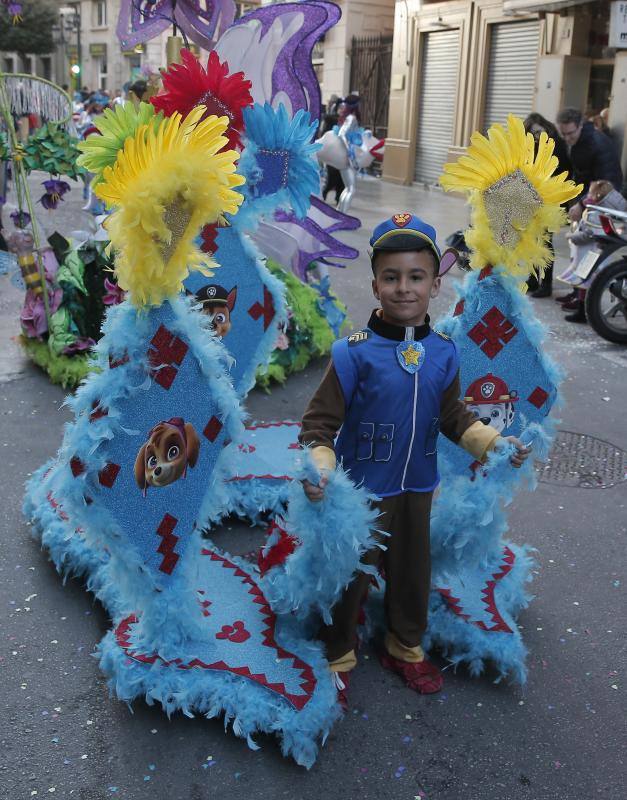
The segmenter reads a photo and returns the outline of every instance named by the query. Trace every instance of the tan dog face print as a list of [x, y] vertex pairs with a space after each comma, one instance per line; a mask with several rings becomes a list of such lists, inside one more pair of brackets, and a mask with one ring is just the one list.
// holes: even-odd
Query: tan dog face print
[[136, 457], [134, 469], [135, 479], [139, 487], [145, 494], [148, 487], [161, 487], [170, 485], [186, 475], [188, 466], [192, 468], [196, 465], [198, 459], [200, 444], [199, 438], [192, 424], [179, 417], [174, 417], [169, 420], [160, 422], [149, 432], [148, 439], [141, 447]]

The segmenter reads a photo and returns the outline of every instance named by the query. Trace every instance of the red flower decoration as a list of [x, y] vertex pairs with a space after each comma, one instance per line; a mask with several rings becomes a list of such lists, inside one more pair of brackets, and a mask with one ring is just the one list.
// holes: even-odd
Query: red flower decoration
[[210, 52], [206, 70], [197, 57], [185, 48], [181, 52], [182, 64], [173, 64], [162, 74], [163, 90], [157, 95], [152, 97], [151, 101], [157, 111], [163, 111], [167, 117], [178, 111], [184, 117], [195, 107], [202, 104], [207, 108], [206, 115], [228, 116], [230, 125], [226, 132], [229, 142], [225, 149], [233, 149], [240, 144], [240, 133], [243, 128], [243, 108], [252, 104], [253, 100], [250, 92], [251, 82], [245, 79], [243, 71], [229, 76], [227, 62], [222, 63], [214, 50]]

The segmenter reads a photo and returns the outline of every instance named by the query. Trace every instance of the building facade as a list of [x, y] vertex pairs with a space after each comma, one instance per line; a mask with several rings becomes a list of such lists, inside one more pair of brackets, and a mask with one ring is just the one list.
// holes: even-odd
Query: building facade
[[350, 86], [351, 66], [351, 53], [353, 38], [390, 34], [394, 32], [395, 20], [395, 0], [335, 0], [342, 12], [342, 16], [338, 24], [328, 31], [324, 39], [316, 49], [317, 59], [314, 59], [321, 87], [323, 104], [332, 96], [344, 97], [358, 87]]
[[590, 115], [609, 107], [609, 121], [613, 135], [623, 154], [623, 167], [627, 166], [627, 146], [623, 145], [627, 120], [627, 40], [623, 48], [610, 46], [610, 0], [542, 2], [538, 0], [450, 0], [446, 2], [422, 3], [418, 0], [399, 0], [396, 4], [390, 102], [383, 176], [397, 183], [436, 183], [444, 163], [462, 153], [474, 129], [485, 131], [493, 122], [504, 122], [510, 112], [523, 118], [535, 110], [553, 122], [560, 108], [573, 105]]

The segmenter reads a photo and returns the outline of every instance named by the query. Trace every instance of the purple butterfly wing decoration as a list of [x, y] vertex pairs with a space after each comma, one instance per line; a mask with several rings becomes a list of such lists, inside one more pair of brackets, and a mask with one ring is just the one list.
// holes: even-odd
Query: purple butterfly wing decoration
[[189, 40], [206, 49], [212, 49], [217, 39], [232, 24], [235, 14], [235, 3], [231, 0], [134, 0], [122, 0], [117, 25], [117, 35], [123, 48], [130, 48], [154, 38], [167, 29], [175, 22]]
[[336, 5], [325, 0], [314, 0], [313, 2], [283, 3], [263, 6], [239, 19], [222, 35], [215, 48], [222, 61], [228, 61], [230, 73], [242, 70], [252, 82], [252, 93], [254, 101], [261, 104], [268, 102], [275, 108], [282, 102], [291, 117], [300, 109], [307, 109], [313, 118], [320, 117], [321, 105], [319, 84], [311, 61], [313, 46], [339, 19], [342, 13]]
[[305, 280], [306, 269], [312, 261], [322, 261], [330, 266], [345, 267], [344, 263], [338, 263], [332, 259], [354, 259], [358, 257], [358, 251], [337, 239], [334, 234], [340, 231], [358, 229], [361, 222], [356, 218], [342, 213], [325, 203], [319, 198], [312, 195], [310, 209], [305, 219], [298, 219], [294, 213], [278, 210], [271, 221], [263, 221], [252, 235], [260, 250], [267, 256], [290, 268], [301, 280]]

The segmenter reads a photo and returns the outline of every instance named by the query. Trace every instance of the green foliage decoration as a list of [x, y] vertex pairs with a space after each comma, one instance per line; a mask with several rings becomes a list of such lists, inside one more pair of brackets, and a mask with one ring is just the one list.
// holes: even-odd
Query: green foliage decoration
[[77, 146], [78, 140], [68, 134], [62, 127], [55, 123], [47, 123], [30, 136], [25, 146], [24, 163], [28, 171], [39, 170], [55, 175], [63, 175], [76, 180], [84, 173], [84, 169], [78, 166], [77, 161], [80, 154]]

